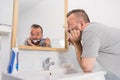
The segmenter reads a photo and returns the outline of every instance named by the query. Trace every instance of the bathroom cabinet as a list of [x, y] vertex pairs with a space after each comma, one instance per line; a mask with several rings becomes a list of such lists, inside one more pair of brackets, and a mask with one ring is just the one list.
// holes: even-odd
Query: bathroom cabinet
[[0, 80], [2, 80], [1, 77], [2, 77], [1, 73], [4, 71], [5, 72], [7, 72], [7, 67], [9, 60], [10, 51], [11, 39], [11, 33], [12, 27], [9, 25], [0, 25]]

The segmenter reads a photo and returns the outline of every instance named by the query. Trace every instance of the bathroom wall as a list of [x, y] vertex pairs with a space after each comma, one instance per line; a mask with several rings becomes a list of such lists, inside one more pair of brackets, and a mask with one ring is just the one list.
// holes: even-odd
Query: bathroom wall
[[12, 25], [12, 19], [13, 11], [12, 13], [13, 9], [13, 0], [0, 0], [0, 24], [7, 24]]
[[[81, 8], [85, 9], [85, 10], [88, 14], [91, 20], [92, 21], [97, 22], [95, 21], [103, 23], [112, 27], [119, 28], [120, 28], [120, 23], [119, 25], [120, 17], [120, 9], [117, 9], [120, 7], [119, 4], [120, 6], [120, 1], [118, 0], [90, 0], [92, 1], [84, 0], [68, 0], [68, 6], [69, 10], [71, 10], [77, 8]], [[49, 51], [35, 51], [29, 50], [31, 51], [24, 50], [20, 50], [19, 59], [19, 64], [20, 62], [19, 69], [22, 70], [38, 70], [42, 69], [42, 62], [44, 58], [48, 57], [52, 57], [52, 60], [55, 62], [56, 66], [60, 65], [62, 63], [70, 63], [74, 64], [75, 67], [79, 67], [78, 62], [77, 64], [76, 56], [74, 51], [74, 47], [72, 46], [70, 46], [68, 51], [66, 52]], [[4, 61], [9, 58], [5, 56], [4, 57]], [[9, 10], [10, 7], [6, 8], [4, 8]], [[56, 36], [57, 36], [57, 34], [53, 35]], [[0, 19], [1, 21], [1, 16]], [[9, 56], [9, 53], [8, 54]]]
[[120, 5], [120, 1], [118, 0], [90, 0], [92, 1], [84, 0], [69, 0], [69, 10], [71, 10], [77, 8], [81, 8], [85, 10], [88, 14], [91, 20], [92, 21], [97, 22], [95, 21], [103, 23], [112, 27], [120, 28], [120, 23], [119, 25], [120, 18], [120, 14], [119, 16], [120, 12], [120, 8], [119, 10]]

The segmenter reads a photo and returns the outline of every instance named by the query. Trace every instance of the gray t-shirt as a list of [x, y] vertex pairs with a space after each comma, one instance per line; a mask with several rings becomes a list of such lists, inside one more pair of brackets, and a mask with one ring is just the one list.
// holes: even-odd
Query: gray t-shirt
[[97, 23], [93, 22], [95, 23], [90, 23], [84, 30], [82, 33], [82, 40], [81, 40], [83, 48], [83, 52], [81, 56], [82, 57], [95, 58], [93, 57], [97, 58], [97, 60], [102, 67], [106, 70], [111, 72], [120, 77], [120, 61], [119, 63], [120, 59], [120, 35], [119, 37], [120, 33], [120, 29], [112, 28], [113, 27], [108, 27], [105, 25]]

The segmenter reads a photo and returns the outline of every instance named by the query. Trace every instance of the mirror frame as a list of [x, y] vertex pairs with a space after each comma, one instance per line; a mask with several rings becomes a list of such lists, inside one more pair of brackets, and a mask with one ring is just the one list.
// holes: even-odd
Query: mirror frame
[[67, 51], [68, 49], [67, 33], [66, 32], [67, 22], [66, 15], [68, 11], [68, 0], [64, 0], [64, 25], [65, 29], [64, 34], [65, 32], [65, 38], [64, 36], [65, 40], [64, 39], [65, 43], [65, 47], [63, 48], [59, 48], [45, 47], [40, 47], [30, 46], [20, 45], [16, 45], [17, 43], [16, 44], [17, 40], [16, 42], [17, 38], [17, 33], [18, 19], [18, 0], [14, 0], [14, 4], [13, 15], [13, 25], [12, 34], [11, 47], [13, 48], [18, 47], [18, 49], [23, 50], [43, 50], [56, 51]]

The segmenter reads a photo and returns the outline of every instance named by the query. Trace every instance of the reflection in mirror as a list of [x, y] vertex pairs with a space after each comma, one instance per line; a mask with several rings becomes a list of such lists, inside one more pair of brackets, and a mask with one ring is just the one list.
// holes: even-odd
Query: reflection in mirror
[[25, 41], [25, 45], [30, 46], [44, 47], [52, 47], [50, 45], [51, 43], [49, 38], [47, 37], [48, 38], [43, 38], [43, 29], [40, 25], [36, 24], [33, 24], [32, 26], [31, 24], [30, 35]]
[[[67, 49], [67, 43], [65, 31], [66, 21], [66, 16], [65, 18], [67, 11], [67, 0], [13, 0], [15, 1], [14, 16], [13, 32], [12, 43], [12, 47], [15, 47], [16, 45], [16, 43], [19, 47], [19, 49], [24, 49], [41, 50], [63, 50]], [[48, 43], [47, 47], [45, 44], [42, 48], [41, 46], [37, 47], [32, 46], [31, 44], [27, 45], [26, 45], [25, 41], [32, 35], [30, 29], [31, 31], [31, 25], [32, 25], [35, 24], [42, 26], [43, 30], [43, 39], [48, 39]], [[32, 42], [34, 43], [33, 40]], [[35, 35], [37, 35], [36, 33]], [[34, 41], [36, 41], [35, 39]]]

